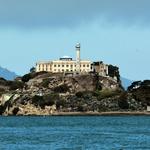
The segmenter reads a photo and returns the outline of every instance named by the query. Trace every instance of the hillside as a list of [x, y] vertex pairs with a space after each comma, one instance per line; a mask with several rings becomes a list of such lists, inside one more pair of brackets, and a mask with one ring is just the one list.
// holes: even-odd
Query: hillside
[[13, 80], [18, 76], [13, 72], [12, 72], [7, 69], [0, 67], [0, 77], [2, 77], [6, 79], [7, 80]]
[[36, 114], [42, 115], [50, 114], [50, 110], [55, 108], [55, 111], [60, 111], [65, 112], [72, 111], [70, 112], [85, 111], [91, 111], [95, 110], [100, 111], [107, 108], [102, 107], [103, 104], [99, 101], [105, 98], [111, 96], [116, 96], [118, 92], [123, 91], [119, 82], [110, 77], [105, 77], [99, 76], [95, 74], [79, 75], [72, 75], [74, 76], [69, 75], [57, 74], [42, 72], [38, 73], [34, 73], [28, 74], [19, 79], [12, 82], [1, 79], [0, 82], [1, 97], [0, 98], [1, 113], [6, 115], [10, 114], [14, 114], [14, 111], [18, 110], [17, 114], [23, 115]]
[[76, 75], [70, 75], [42, 72], [39, 73], [33, 73], [27, 74], [20, 78], [18, 78], [14, 81], [8, 81], [4, 79], [0, 78], [0, 114], [3, 115], [47, 115], [58, 114], [62, 112], [109, 112], [116, 111], [120, 112], [131, 111], [144, 111], [147, 109], [147, 105], [149, 105], [149, 88], [146, 87], [150, 85], [148, 81], [144, 81], [144, 89], [140, 87], [137, 91], [133, 90], [131, 85], [131, 91], [124, 91], [121, 87], [120, 81], [114, 79], [110, 77], [106, 77], [100, 76], [96, 74]]

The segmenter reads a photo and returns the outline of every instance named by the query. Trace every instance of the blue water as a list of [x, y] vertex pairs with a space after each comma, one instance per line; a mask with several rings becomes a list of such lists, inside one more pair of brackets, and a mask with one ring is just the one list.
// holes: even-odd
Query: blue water
[[97, 117], [89, 117], [84, 117], [0, 117], [0, 150], [150, 150], [150, 117], [146, 116], [134, 116], [112, 117], [101, 117], [103, 116]]

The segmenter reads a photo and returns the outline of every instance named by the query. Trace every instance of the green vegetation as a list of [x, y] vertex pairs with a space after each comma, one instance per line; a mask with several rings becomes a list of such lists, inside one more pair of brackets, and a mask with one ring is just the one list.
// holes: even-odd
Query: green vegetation
[[69, 87], [65, 84], [58, 86], [53, 89], [54, 92], [59, 93], [64, 93], [69, 92]]
[[35, 73], [36, 72], [36, 68], [34, 67], [33, 66], [30, 70], [30, 73]]
[[3, 79], [5, 78], [0, 77], [0, 85], [5, 85], [7, 81], [8, 80]]
[[5, 91], [5, 89], [4, 88], [0, 88], [0, 93], [6, 92]]
[[36, 105], [34, 106], [40, 106], [43, 110], [45, 107], [46, 106], [50, 106], [54, 105], [59, 98], [59, 96], [60, 95], [56, 94], [52, 93], [54, 94], [50, 94], [42, 96], [35, 95], [32, 99], [32, 104]]
[[129, 103], [127, 101], [127, 93], [126, 92], [122, 92], [119, 97], [118, 104], [121, 109], [129, 109]]
[[12, 112], [14, 114], [12, 115], [17, 115], [18, 111], [19, 113], [19, 108], [17, 107], [15, 107]]
[[78, 105], [77, 110], [80, 112], [84, 112], [84, 107], [82, 105]]
[[4, 112], [6, 108], [4, 106], [0, 105], [0, 114], [1, 116]]
[[119, 68], [115, 66], [111, 65], [109, 65], [108, 68], [108, 75], [111, 77], [115, 77], [116, 76], [118, 81], [120, 81], [120, 79]]
[[23, 76], [22, 79], [23, 82], [27, 82], [32, 78], [31, 74], [27, 74]]
[[42, 87], [47, 88], [48, 88], [48, 86], [50, 82], [51, 79], [50, 78], [46, 78], [46, 80], [45, 78], [41, 84]]
[[107, 90], [103, 90], [99, 91], [97, 89], [94, 93], [93, 91], [93, 96], [95, 96], [99, 99], [97, 100], [100, 100], [111, 97], [119, 95], [121, 92], [122, 91], [113, 90], [109, 90], [105, 89]]
[[27, 82], [31, 79], [35, 78], [35, 77], [46, 73], [48, 72], [43, 71], [41, 72], [32, 72], [23, 76], [22, 79], [23, 82]]
[[82, 98], [84, 96], [84, 92], [77, 92], [76, 95], [78, 98]]
[[24, 83], [19, 81], [8, 81], [7, 85], [8, 85], [10, 90], [22, 89], [24, 87]]
[[131, 93], [133, 98], [137, 101], [142, 103], [144, 107], [145, 106], [150, 105], [150, 80], [144, 80], [143, 82], [141, 81], [136, 81], [131, 84], [132, 85], [128, 87], [128, 92], [129, 92]]
[[60, 99], [56, 101], [56, 108], [59, 109], [60, 109], [61, 105], [63, 107], [65, 107], [66, 103], [67, 102], [63, 99]]
[[136, 87], [141, 86], [142, 81], [137, 81], [133, 82], [128, 88], [128, 91], [130, 91], [134, 89]]

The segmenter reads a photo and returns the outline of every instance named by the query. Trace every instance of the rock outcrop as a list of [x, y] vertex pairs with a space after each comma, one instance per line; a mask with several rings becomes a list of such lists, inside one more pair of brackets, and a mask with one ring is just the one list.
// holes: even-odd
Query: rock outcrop
[[78, 75], [74, 75], [70, 74], [66, 75], [62, 74], [55, 74], [43, 72], [44, 73], [34, 73], [26, 75], [21, 78], [17, 78], [14, 82], [4, 81], [0, 82], [3, 89], [0, 93], [0, 114], [3, 115], [52, 115], [53, 113], [64, 112], [86, 112], [93, 111], [91, 112], [120, 111], [142, 111], [146, 109], [146, 105], [142, 105], [144, 103], [136, 99], [133, 93], [124, 91], [121, 86], [120, 81], [114, 79], [110, 77], [103, 77], [96, 74]]

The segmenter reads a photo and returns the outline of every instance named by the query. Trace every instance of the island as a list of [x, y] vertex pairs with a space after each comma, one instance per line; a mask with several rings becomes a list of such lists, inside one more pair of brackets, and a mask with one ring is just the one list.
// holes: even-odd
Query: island
[[117, 115], [115, 114], [127, 115], [131, 114], [138, 115], [144, 114], [145, 115], [149, 115], [150, 107], [150, 82], [149, 80], [133, 82], [131, 86], [130, 85], [126, 91], [121, 84], [119, 68], [110, 64], [105, 64], [101, 61], [92, 62], [88, 60], [81, 60], [80, 55], [80, 46], [79, 42], [76, 46], [76, 60], [74, 60], [70, 57], [66, 56], [59, 59], [55, 61], [49, 61], [47, 62], [43, 61], [36, 63], [36, 67], [31, 68], [29, 73], [23, 76], [19, 77], [12, 81], [7, 80], [3, 78], [0, 78], [0, 115], [8, 116], [9, 115], [22, 115], [26, 116], [31, 115], [95, 115]]

